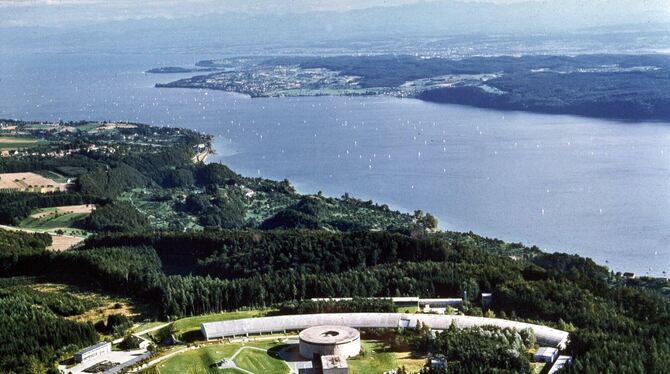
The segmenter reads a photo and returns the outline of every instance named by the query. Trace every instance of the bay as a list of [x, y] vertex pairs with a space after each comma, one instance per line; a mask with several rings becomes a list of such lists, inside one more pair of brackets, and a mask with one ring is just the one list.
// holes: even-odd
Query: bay
[[405, 211], [422, 210], [437, 215], [442, 229], [469, 231], [488, 236], [586, 256], [619, 271], [633, 271], [640, 274], [664, 275], [670, 268], [670, 123], [634, 123], [569, 116], [496, 111], [386, 97], [321, 97], [252, 99], [238, 94], [204, 90], [153, 88], [154, 83], [173, 80], [187, 75], [146, 75], [143, 71], [158, 66], [190, 64], [209, 55], [175, 54], [122, 55], [100, 53], [84, 54], [13, 54], [0, 59], [0, 117], [30, 120], [121, 120], [192, 128], [215, 135], [216, 155], [210, 158], [211, 163], [221, 161], [244, 175], [291, 180], [302, 193], [318, 192], [338, 196], [346, 192]]

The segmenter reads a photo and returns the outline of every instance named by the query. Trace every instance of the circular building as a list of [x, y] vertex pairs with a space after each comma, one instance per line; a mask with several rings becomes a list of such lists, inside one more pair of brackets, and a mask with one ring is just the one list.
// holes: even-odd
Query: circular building
[[346, 358], [352, 357], [359, 354], [361, 344], [359, 331], [353, 328], [344, 326], [330, 326], [317, 326], [308, 328], [299, 332], [299, 349], [300, 353], [304, 358], [311, 359], [318, 355], [322, 356], [329, 355], [340, 355]]

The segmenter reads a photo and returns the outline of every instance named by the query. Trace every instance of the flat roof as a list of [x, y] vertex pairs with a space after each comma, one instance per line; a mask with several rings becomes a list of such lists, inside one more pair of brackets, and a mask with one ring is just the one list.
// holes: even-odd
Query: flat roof
[[322, 369], [345, 368], [349, 368], [346, 360], [343, 356], [339, 355], [322, 355], [321, 358]]
[[360, 338], [360, 334], [358, 330], [347, 326], [327, 325], [311, 327], [301, 331], [299, 334], [299, 339], [306, 342], [319, 345], [342, 344], [350, 342]]
[[550, 357], [558, 353], [558, 349], [557, 348], [549, 347], [541, 347], [536, 351], [535, 355], [538, 355], [544, 357]]
[[81, 349], [82, 350], [76, 352], [75, 355], [79, 354], [80, 355], [84, 354], [91, 351], [96, 350], [103, 347], [107, 345], [111, 345], [111, 343], [109, 342], [102, 342], [97, 344]]
[[460, 304], [464, 303], [462, 298], [428, 298], [426, 299], [419, 299], [418, 302], [420, 304], [432, 304], [430, 303], [437, 304]]
[[572, 356], [562, 355], [556, 359], [556, 361], [547, 374], [553, 374], [564, 367], [564, 366], [572, 362]]

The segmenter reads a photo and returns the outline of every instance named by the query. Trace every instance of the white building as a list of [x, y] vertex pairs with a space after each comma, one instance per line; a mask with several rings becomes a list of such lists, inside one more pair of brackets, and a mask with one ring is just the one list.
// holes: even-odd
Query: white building
[[104, 342], [91, 346], [87, 347], [79, 351], [74, 354], [74, 360], [79, 363], [86, 362], [93, 359], [108, 355], [111, 351], [112, 346], [110, 342]]
[[558, 348], [546, 347], [540, 347], [533, 356], [533, 360], [536, 362], [543, 362], [551, 364], [555, 362], [559, 354]]
[[240, 336], [247, 336], [251, 334], [278, 333], [301, 330], [315, 326], [331, 325], [352, 327], [361, 329], [378, 328], [415, 328], [420, 322], [434, 330], [447, 330], [453, 323], [458, 328], [466, 328], [476, 326], [496, 326], [502, 328], [512, 328], [519, 330], [530, 328], [535, 334], [539, 344], [565, 349], [569, 335], [568, 332], [541, 325], [501, 319], [459, 315], [406, 314], [400, 313], [325, 313], [321, 314], [311, 314], [262, 317], [203, 323], [201, 329], [203, 337], [208, 340]]

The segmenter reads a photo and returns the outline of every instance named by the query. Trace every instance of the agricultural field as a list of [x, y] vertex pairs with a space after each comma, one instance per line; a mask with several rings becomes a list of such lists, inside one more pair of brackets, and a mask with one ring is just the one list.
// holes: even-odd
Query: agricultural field
[[50, 234], [52, 238], [52, 244], [46, 248], [55, 251], [64, 251], [78, 244], [91, 234], [88, 231], [78, 228], [77, 223], [88, 216], [95, 209], [95, 205], [73, 205], [39, 209], [35, 211], [28, 217], [24, 219], [16, 226], [10, 226], [0, 225], [1, 229], [14, 231], [35, 232], [41, 232]]
[[83, 205], [64, 206], [39, 209], [19, 223], [18, 227], [21, 228], [31, 229], [36, 231], [43, 230], [41, 231], [52, 232], [58, 230], [62, 231], [68, 235], [85, 237], [89, 234], [83, 230], [76, 229], [76, 223], [88, 216], [96, 207], [91, 204]]
[[[52, 251], [65, 251], [80, 243], [85, 239], [85, 235], [81, 234], [81, 230], [76, 230], [72, 229], [64, 230], [62, 234], [56, 233], [54, 229], [51, 233], [49, 230], [32, 229], [16, 227], [14, 226], [0, 225], [0, 229], [10, 231], [15, 231], [31, 233], [41, 233], [46, 232], [51, 236], [52, 244], [45, 249]], [[79, 234], [76, 236], [68, 234], [75, 233]]]
[[391, 352], [386, 350], [386, 346], [383, 342], [374, 340], [366, 341], [362, 341], [361, 354], [347, 361], [350, 369], [351, 374], [381, 373], [385, 371], [396, 369], [403, 366], [411, 372], [419, 371], [425, 364], [425, 358], [412, 358], [409, 352]]
[[63, 191], [67, 190], [67, 183], [60, 183], [54, 180], [32, 172], [25, 172], [23, 173], [4, 173], [0, 174], [0, 190], [6, 190], [25, 191], [47, 193], [45, 192]]
[[58, 252], [67, 250], [77, 245], [83, 241], [84, 237], [79, 236], [75, 236], [54, 234], [50, 234], [52, 239], [52, 244], [46, 248], [49, 250]]
[[45, 141], [38, 139], [30, 137], [17, 137], [9, 136], [11, 137], [4, 136], [0, 136], [0, 151], [5, 150], [14, 150], [34, 147], [46, 143]]

